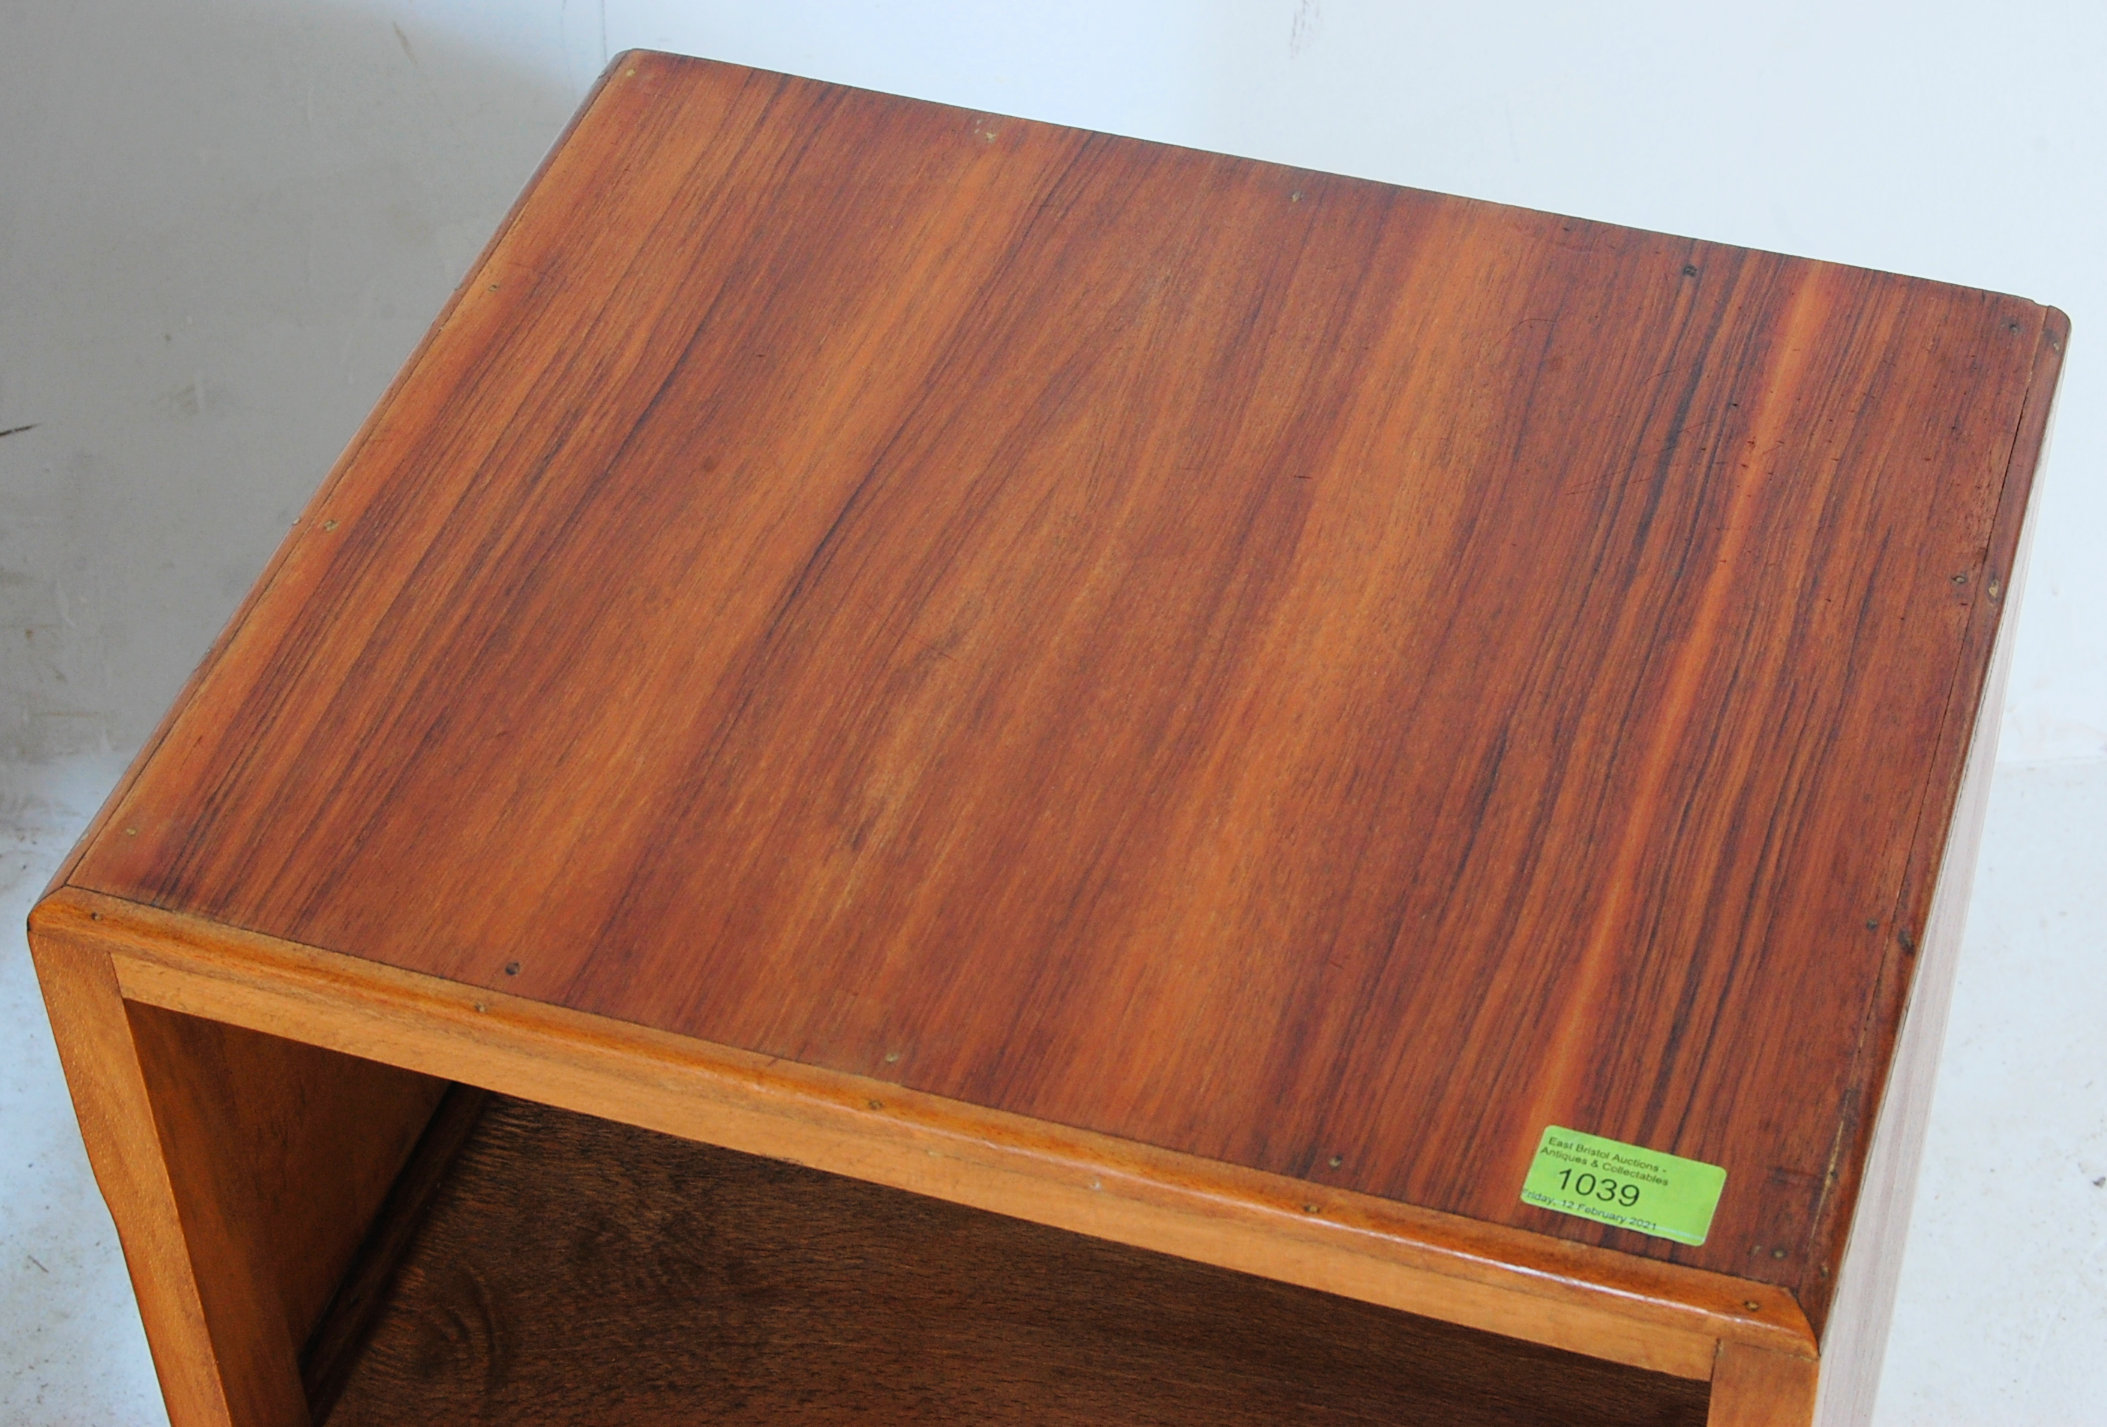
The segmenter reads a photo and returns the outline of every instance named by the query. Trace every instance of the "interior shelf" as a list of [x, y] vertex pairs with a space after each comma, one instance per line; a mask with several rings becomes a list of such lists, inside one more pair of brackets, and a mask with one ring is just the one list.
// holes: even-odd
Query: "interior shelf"
[[1707, 1411], [1707, 1385], [1654, 1374], [521, 1101], [457, 1091], [399, 1186], [395, 1204], [311, 1348], [338, 1363], [310, 1380], [327, 1427], [392, 1427], [411, 1422], [625, 1426], [698, 1423], [1425, 1424], [1700, 1427]]

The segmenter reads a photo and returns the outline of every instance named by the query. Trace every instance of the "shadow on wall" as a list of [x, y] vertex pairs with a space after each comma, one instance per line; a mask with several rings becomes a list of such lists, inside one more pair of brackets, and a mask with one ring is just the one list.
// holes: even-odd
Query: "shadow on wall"
[[383, 12], [305, 3], [242, 6], [185, 0], [102, 0], [78, 6], [17, 6], [0, 21], [0, 365], [0, 531], [0, 762], [133, 747], [142, 741], [557, 135], [582, 92], [553, 47], [547, 71], [491, 57]]

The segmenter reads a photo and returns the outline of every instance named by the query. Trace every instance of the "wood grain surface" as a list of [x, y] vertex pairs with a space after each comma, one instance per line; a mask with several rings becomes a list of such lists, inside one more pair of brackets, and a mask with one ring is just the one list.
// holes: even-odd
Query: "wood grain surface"
[[[125, 1009], [154, 1104], [163, 1152], [173, 1172], [210, 1188], [209, 1197], [247, 1262], [244, 1272], [269, 1279], [271, 1291], [257, 1296], [275, 1308], [277, 1333], [291, 1353], [311, 1334], [358, 1252], [365, 1227], [373, 1219], [445, 1087], [445, 1082], [279, 1037], [130, 1002]], [[186, 1215], [186, 1233], [196, 1244], [198, 1213]]]
[[367, 1227], [351, 1261], [338, 1273], [333, 1294], [310, 1322], [298, 1357], [302, 1389], [313, 1420], [325, 1420], [360, 1357], [415, 1234], [487, 1104], [488, 1093], [465, 1085], [446, 1086], [425, 1127], [377, 1210], [358, 1221]]
[[[1837, 1287], [1822, 1339], [1823, 1362], [1815, 1427], [1853, 1427], [1871, 1422], [1917, 1184], [1921, 1156], [1989, 800], [1996, 752], [1995, 730], [2002, 715], [2015, 642], [2012, 636], [2037, 519], [2028, 518], [2018, 534], [2007, 591], [2002, 593], [2004, 633], [1997, 639], [1975, 714], [1976, 736], [1968, 742], [1946, 850], [1919, 944], [1899, 975], [1891, 975], [1887, 995], [1909, 994], [1887, 1053], [1889, 1070], [1859, 1182], [1858, 1204], [1835, 1276]], [[2032, 467], [2047, 442], [2049, 394], [2038, 387], [2029, 394], [2014, 461]]]
[[81, 928], [57, 926], [40, 910], [30, 942], [97, 1184], [111, 1206], [170, 1417], [180, 1427], [309, 1427], [296, 1356], [360, 1248], [360, 1241], [444, 1085], [398, 1068], [125, 999], [109, 953]]
[[294, 1346], [274, 1292], [272, 1265], [257, 1262], [253, 1239], [227, 1205], [216, 1201], [223, 1179], [201, 1163], [214, 1147], [208, 1137], [188, 1155], [165, 1154], [147, 1064], [143, 1063], [109, 955], [84, 939], [48, 929], [30, 939], [37, 972], [86, 1150], [99, 1188], [110, 1204], [170, 1420], [181, 1427], [306, 1427], [307, 1413], [295, 1367]]
[[414, 1241], [327, 1427], [394, 1427], [405, 1422], [540, 1424], [802, 1423], [1273, 1424], [1296, 1422], [1697, 1427], [1706, 1420], [1706, 1384], [1624, 1368], [1259, 1279], [1108, 1244], [842, 1178], [497, 1097], [462, 1151]]
[[[918, 103], [705, 62], [625, 56], [344, 463], [70, 875], [76, 886], [436, 976], [1267, 1172], [1789, 1286], [1820, 1322], [1907, 991], [2032, 468], [2014, 454], [2027, 392], [2054, 384], [2063, 317], [2013, 298]], [[1521, 1177], [1547, 1121], [1726, 1166], [1728, 1183], [1708, 1243], [1691, 1249], [1521, 1205]]]
[[1706, 1427], [1808, 1427], [1814, 1413], [1816, 1393], [1816, 1364], [1811, 1360], [1733, 1344], [1722, 1344], [1712, 1384]]
[[757, 1055], [310, 948], [71, 889], [45, 899], [36, 912], [44, 937], [79, 940], [105, 953], [127, 1000], [283, 1037], [699, 1142], [760, 1154], [1034, 1222], [1672, 1375], [1708, 1380], [1722, 1340], [1803, 1356], [1816, 1352], [1815, 1334], [1785, 1289], [1181, 1154], [923, 1094], [891, 1083]]

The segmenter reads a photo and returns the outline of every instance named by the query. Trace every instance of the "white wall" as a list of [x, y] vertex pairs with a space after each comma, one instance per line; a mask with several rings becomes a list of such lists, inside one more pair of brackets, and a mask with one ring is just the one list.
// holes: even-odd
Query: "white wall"
[[2017, 292], [2067, 309], [2075, 327], [2002, 750], [2009, 760], [2107, 756], [2107, 363], [2094, 331], [2107, 332], [2107, 7], [2094, 0], [1925, 3], [1776, 0], [1763, 6], [1695, 7], [1658, 0], [1463, 4], [1356, 0], [1077, 0], [1072, 3], [680, 3], [676, 0], [91, 0], [70, 6], [0, 3], [0, 429], [34, 427], [0, 439], [0, 760], [131, 746], [143, 737], [609, 53], [634, 44], [677, 49], [958, 103]]

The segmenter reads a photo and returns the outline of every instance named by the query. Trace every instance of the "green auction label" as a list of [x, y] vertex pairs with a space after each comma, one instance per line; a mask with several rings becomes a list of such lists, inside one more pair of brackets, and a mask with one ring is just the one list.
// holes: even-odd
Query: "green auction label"
[[1721, 1167], [1555, 1126], [1546, 1126], [1520, 1195], [1523, 1202], [1691, 1245], [1701, 1245], [1705, 1240], [1727, 1176]]

